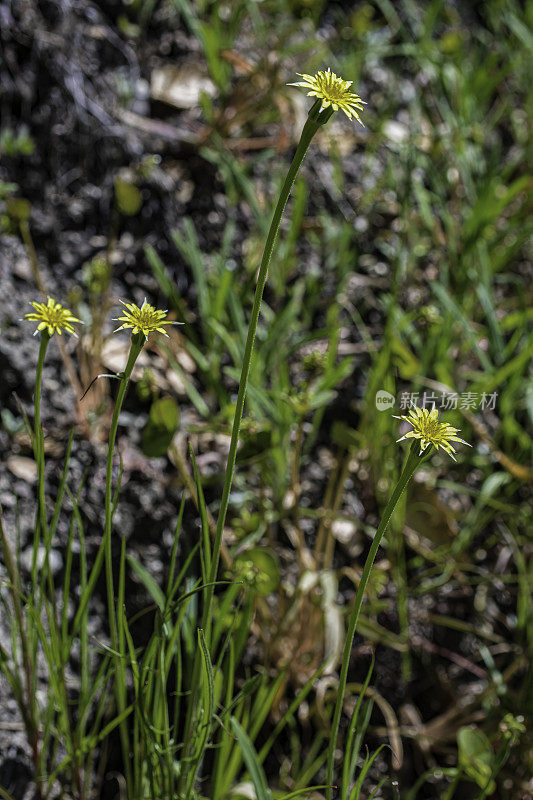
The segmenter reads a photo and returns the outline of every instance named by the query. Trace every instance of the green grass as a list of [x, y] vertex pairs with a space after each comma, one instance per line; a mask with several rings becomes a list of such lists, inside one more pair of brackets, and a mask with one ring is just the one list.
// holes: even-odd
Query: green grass
[[[314, 216], [307, 217], [304, 186], [313, 172], [312, 159], [301, 179], [302, 193], [293, 199], [293, 221], [278, 249], [251, 378], [248, 413], [251, 438], [259, 431], [264, 451], [236, 474], [237, 484], [243, 491], [255, 474], [259, 487], [255, 496], [242, 491], [242, 503], [270, 522], [270, 540], [276, 543], [287, 519], [296, 515], [282, 506], [295, 484], [291, 443], [305, 422], [301, 476], [312, 457], [316, 435], [331, 399], [353, 380], [366, 387], [363, 397], [346, 404], [351, 423], [335, 431], [345, 458], [361, 461], [382, 507], [398, 474], [395, 421], [375, 408], [376, 390], [420, 392], [498, 393], [496, 410], [475, 416], [459, 408], [446, 415], [475, 447], [462, 453], [452, 481], [444, 459], [435, 458], [426, 478], [430, 490], [422, 503], [411, 509], [409, 501], [397, 512], [387, 547], [399, 629], [396, 640], [375, 621], [378, 609], [391, 608], [391, 601], [369, 602], [365, 608], [364, 631], [371, 641], [397, 647], [402, 652], [402, 675], [409, 681], [412, 657], [425, 659], [408, 638], [413, 603], [447, 585], [449, 591], [470, 584], [476, 598], [491, 597], [493, 577], [481, 551], [500, 550], [503, 534], [513, 554], [503, 578], [520, 608], [516, 632], [498, 628], [499, 641], [512, 639], [524, 658], [532, 645], [524, 631], [528, 566], [520, 554], [526, 544], [531, 453], [531, 296], [530, 283], [532, 178], [528, 165], [528, 115], [533, 101], [529, 82], [532, 5], [489, 3], [475, 22], [444, 4], [359, 4], [350, 15], [338, 15], [337, 28], [327, 46], [306, 62], [307, 72], [326, 63], [370, 87], [364, 140], [346, 131], [353, 155], [340, 155], [332, 135], [324, 144], [333, 160], [333, 180], [313, 202]], [[235, 158], [217, 140], [207, 155], [218, 167], [234, 205], [250, 202], [257, 229], [250, 232], [250, 247], [263, 232], [249, 180], [264, 170], [253, 154]], [[202, 298], [207, 291], [214, 299], [227, 291], [206, 255], [194, 265], [181, 233], [174, 240], [196, 277], [200, 263], [208, 272], [197, 285]], [[229, 352], [236, 363], [242, 352], [242, 325], [228, 309], [222, 319], [224, 343], [215, 360]], [[494, 738], [499, 716], [490, 698], [496, 698], [489, 680], [488, 692], [474, 704]], [[517, 713], [530, 683], [526, 672], [519, 688], [507, 686], [499, 703]], [[302, 348], [307, 345], [325, 354], [313, 382], [302, 370]], [[228, 278], [240, 312], [249, 283], [247, 272]], [[447, 539], [433, 541], [424, 520], [440, 512]], [[359, 359], [338, 357], [342, 329], [362, 354]], [[516, 780], [526, 780], [530, 756], [527, 742], [517, 759]], [[443, 496], [467, 511], [447, 518], [439, 507]], [[302, 247], [304, 239], [318, 255], [317, 267], [306, 268]], [[354, 158], [361, 167], [361, 182], [343, 176]], [[342, 490], [323, 502], [343, 515]], [[464, 791], [465, 775], [453, 774], [451, 793]], [[218, 381], [212, 392], [223, 408], [226, 401], [220, 394], [227, 382]], [[405, 519], [418, 526], [408, 540], [403, 536]], [[356, 217], [366, 221], [362, 234], [352, 222]], [[449, 735], [455, 738], [463, 722], [459, 718]], [[243, 449], [255, 447], [245, 430]], [[445, 759], [442, 786], [451, 778]], [[283, 360], [277, 362], [279, 341], [284, 342]], [[310, 408], [300, 402], [311, 391]], [[376, 86], [374, 71], [385, 74]], [[220, 322], [220, 301], [213, 316]], [[353, 283], [362, 272], [367, 282]], [[190, 241], [190, 223], [182, 229]], [[386, 267], [374, 273], [377, 262]]]

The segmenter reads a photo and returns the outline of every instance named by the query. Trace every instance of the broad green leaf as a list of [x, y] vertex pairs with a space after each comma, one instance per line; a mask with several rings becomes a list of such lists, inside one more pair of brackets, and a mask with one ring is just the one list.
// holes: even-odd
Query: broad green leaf
[[142, 205], [142, 195], [139, 189], [132, 183], [120, 177], [116, 177], [114, 183], [116, 204], [120, 212], [127, 216], [133, 216], [138, 213]]
[[142, 450], [144, 454], [150, 457], [160, 457], [165, 455], [170, 444], [179, 425], [180, 416], [178, 406], [172, 398], [167, 397], [155, 400], [151, 407], [148, 420], [142, 435]]
[[31, 204], [27, 199], [21, 198], [16, 198], [8, 197], [6, 201], [7, 212], [11, 218], [20, 222], [26, 221], [29, 219], [31, 212]]
[[251, 588], [253, 592], [260, 596], [266, 596], [272, 592], [278, 586], [280, 578], [280, 572], [278, 563], [276, 557], [271, 551], [261, 547], [254, 547], [240, 554], [235, 560], [235, 568], [238, 576], [242, 578]]
[[459, 763], [466, 775], [482, 789], [488, 789], [488, 793], [493, 794], [495, 787], [495, 783], [492, 779], [494, 767], [494, 754], [488, 738], [480, 729], [473, 727], [463, 727], [458, 732], [457, 739], [458, 743]]

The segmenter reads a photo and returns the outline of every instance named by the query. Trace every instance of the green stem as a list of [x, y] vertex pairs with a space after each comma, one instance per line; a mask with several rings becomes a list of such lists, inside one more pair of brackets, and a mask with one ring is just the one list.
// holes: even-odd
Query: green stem
[[[41, 403], [43, 368], [48, 345], [51, 337], [46, 329], [41, 334], [39, 351], [37, 363], [34, 393], [34, 434], [33, 441], [34, 457], [37, 465], [38, 485], [37, 516], [34, 532], [32, 553], [31, 578], [32, 604], [35, 604], [38, 590], [38, 556], [40, 541], [46, 542], [48, 538], [48, 531], [45, 500], [45, 480], [44, 437], [41, 424]], [[23, 649], [23, 657], [25, 664], [30, 715], [30, 720], [32, 728], [29, 732], [36, 774], [38, 797], [42, 796], [41, 787], [40, 760], [41, 756], [39, 740], [38, 721], [35, 692], [35, 677], [32, 673], [36, 658], [37, 642], [33, 626], [28, 632], [28, 638], [23, 628], [23, 621], [17, 614]], [[39, 596], [39, 609], [42, 598]], [[46, 569], [45, 563], [42, 569]]]
[[41, 403], [42, 379], [45, 357], [50, 337], [47, 331], [42, 331], [36, 371], [34, 395], [34, 439], [33, 446], [38, 475], [38, 523], [35, 527], [35, 533], [33, 542], [32, 565], [31, 574], [33, 591], [35, 592], [37, 584], [37, 558], [40, 539], [47, 540], [47, 525], [45, 499], [45, 493], [44, 470], [45, 466], [44, 457], [44, 438], [41, 425]]
[[[140, 333], [131, 336], [131, 344], [127, 364], [121, 376], [121, 380], [113, 413], [109, 436], [106, 469], [105, 509], [105, 523], [103, 541], [103, 547], [105, 555], [105, 566], [111, 646], [114, 651], [118, 651], [118, 636], [117, 613], [115, 602], [114, 589], [112, 551], [112, 520], [113, 514], [112, 473], [114, 450], [118, 426], [119, 417], [134, 365], [146, 341], [146, 337]], [[116, 655], [114, 659], [115, 679], [115, 692], [119, 715], [125, 710], [125, 679], [120, 659]], [[120, 727], [120, 731], [127, 785], [129, 790], [131, 783], [127, 727], [124, 722]]]
[[393, 512], [402, 494], [417, 468], [429, 454], [426, 450], [425, 454], [419, 455], [419, 444], [415, 441], [411, 446], [407, 459], [399, 479], [384, 511], [367, 557], [357, 591], [353, 607], [351, 611], [344, 649], [336, 701], [328, 749], [326, 780], [327, 787], [326, 794], [327, 800], [331, 800], [333, 787], [334, 757], [348, 674], [351, 651], [361, 608], [369, 578], [380, 543], [389, 523]]
[[202, 627], [206, 632], [206, 637], [209, 642], [211, 603], [214, 589], [213, 584], [217, 576], [223, 532], [229, 503], [230, 492], [234, 473], [246, 392], [263, 293], [268, 275], [268, 269], [281, 221], [292, 187], [310, 144], [319, 127], [328, 121], [333, 112], [331, 107], [320, 113], [320, 101], [317, 101], [310, 111], [302, 132], [301, 137], [281, 190], [271, 223], [259, 269], [243, 359], [228, 457], [213, 549], [210, 577], [210, 582], [203, 614]]
[[[201, 626], [205, 633], [205, 638], [209, 648], [211, 643], [211, 609], [215, 583], [218, 572], [224, 527], [229, 503], [230, 492], [234, 473], [241, 424], [252, 355], [259, 317], [263, 293], [268, 275], [268, 269], [285, 207], [298, 172], [311, 142], [319, 127], [328, 121], [333, 112], [331, 107], [320, 113], [321, 103], [318, 99], [310, 111], [302, 132], [301, 137], [281, 190], [268, 233], [259, 269], [243, 358], [229, 451], [217, 524], [213, 545], [209, 583], [206, 592]], [[197, 683], [191, 689], [184, 729], [186, 742], [194, 742], [195, 738], [192, 734], [195, 704], [194, 698], [198, 687]], [[199, 654], [198, 649], [195, 654], [192, 671], [193, 679], [200, 674], [199, 665]], [[180, 789], [184, 789], [186, 774], [180, 779]]]
[[36, 671], [32, 657], [32, 649], [29, 643], [21, 600], [20, 583], [20, 578], [13, 553], [3, 527], [2, 508], [0, 504], [0, 541], [5, 567], [9, 580], [9, 590], [11, 594], [14, 610], [18, 635], [21, 641], [22, 657], [22, 664], [26, 685], [26, 697], [22, 691], [16, 697], [21, 712], [32, 754], [36, 783], [36, 797], [40, 800], [42, 794], [41, 790], [42, 778], [40, 767], [40, 745], [39, 722], [35, 691]]
[[457, 787], [462, 777], [462, 770], [459, 768], [455, 775], [444, 796], [443, 800], [452, 800], [455, 794], [455, 790]]

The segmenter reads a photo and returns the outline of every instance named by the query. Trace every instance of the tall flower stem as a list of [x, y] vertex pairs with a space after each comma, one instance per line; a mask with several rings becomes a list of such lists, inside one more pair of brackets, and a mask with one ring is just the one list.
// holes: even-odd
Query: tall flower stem
[[41, 800], [43, 777], [41, 767], [41, 751], [39, 727], [35, 688], [36, 680], [35, 659], [32, 654], [32, 648], [29, 642], [21, 599], [20, 578], [15, 558], [3, 527], [2, 508], [0, 504], [0, 544], [6, 570], [9, 580], [8, 585], [13, 604], [18, 634], [20, 638], [22, 654], [22, 667], [25, 680], [25, 692], [20, 682], [20, 690], [17, 694], [17, 699], [30, 745], [31, 749], [36, 781], [36, 800]]
[[209, 640], [211, 603], [214, 589], [213, 584], [217, 577], [223, 533], [228, 507], [231, 488], [235, 467], [240, 430], [255, 338], [257, 329], [263, 293], [268, 275], [268, 269], [284, 210], [297, 175], [312, 140], [318, 129], [329, 120], [333, 112], [330, 107], [320, 112], [321, 101], [317, 100], [312, 108], [302, 131], [301, 137], [281, 190], [271, 223], [259, 269], [244, 353], [235, 411], [228, 457], [212, 555], [210, 582], [207, 592], [202, 624]]
[[41, 423], [41, 404], [42, 380], [45, 357], [50, 337], [46, 330], [41, 332], [40, 345], [37, 363], [34, 394], [34, 440], [33, 445], [38, 477], [38, 520], [39, 524], [35, 526], [35, 531], [33, 543], [31, 576], [33, 592], [35, 591], [37, 583], [38, 553], [40, 540], [46, 541], [48, 531], [45, 502], [44, 463], [44, 438]]
[[328, 748], [326, 779], [327, 788], [326, 793], [327, 800], [331, 800], [333, 788], [334, 756], [347, 681], [350, 657], [359, 616], [368, 582], [378, 549], [396, 506], [401, 496], [418, 467], [429, 454], [430, 448], [419, 455], [419, 442], [413, 442], [399, 479], [387, 504], [368, 553], [356, 594], [355, 600], [350, 615], [343, 655], [336, 702]]
[[114, 408], [109, 435], [106, 468], [105, 508], [104, 545], [106, 569], [106, 582], [108, 599], [111, 642], [113, 649], [116, 644], [116, 617], [114, 599], [112, 562], [112, 539], [111, 535], [112, 523], [112, 473], [114, 450], [118, 426], [119, 417], [133, 368], [146, 338], [142, 336], [142, 343], [138, 342], [139, 335], [132, 336], [130, 351], [126, 366], [121, 376], [120, 384]]
[[[327, 122], [333, 113], [331, 108], [320, 111], [321, 101], [317, 100], [310, 111], [302, 132], [300, 140], [279, 195], [267, 237], [259, 269], [243, 358], [232, 430], [221, 501], [213, 544], [208, 585], [206, 591], [201, 624], [209, 648], [211, 639], [211, 609], [214, 591], [214, 584], [217, 577], [221, 552], [223, 534], [236, 460], [240, 429], [242, 419], [253, 350], [264, 290], [268, 275], [268, 269], [285, 207], [299, 170], [311, 142], [319, 127]], [[190, 698], [184, 729], [186, 742], [193, 742], [193, 726], [195, 702]], [[199, 675], [200, 655], [197, 649], [192, 670], [192, 676]], [[185, 792], [185, 782], [188, 776], [184, 774], [181, 780], [180, 788], [187, 797], [190, 795]], [[189, 754], [186, 748], [185, 757]], [[192, 783], [189, 777], [188, 786]]]
[[[45, 479], [44, 438], [41, 422], [41, 404], [43, 369], [48, 345], [51, 337], [46, 329], [40, 333], [40, 344], [37, 362], [34, 392], [34, 430], [33, 447], [37, 470], [38, 485], [37, 518], [35, 526], [32, 551], [31, 580], [32, 602], [36, 603], [38, 596], [38, 558], [40, 542], [46, 543], [48, 538], [48, 529], [45, 499]], [[12, 583], [14, 588], [12, 595], [21, 639], [28, 696], [28, 715], [25, 721], [31, 746], [36, 776], [37, 798], [42, 797], [41, 783], [40, 740], [35, 690], [36, 690], [35, 668], [37, 648], [37, 642], [34, 626], [30, 628], [27, 635], [19, 603], [18, 575], [17, 582]], [[2, 530], [2, 544], [7, 569], [13, 573], [12, 580], [16, 573], [16, 566], [10, 562], [8, 547]], [[40, 608], [42, 598], [37, 600]], [[47, 568], [48, 564], [43, 564], [43, 569]]]
[[[105, 509], [105, 523], [103, 541], [103, 548], [105, 555], [105, 566], [109, 624], [110, 628], [111, 647], [113, 651], [118, 652], [118, 637], [117, 610], [115, 605], [112, 550], [112, 528], [113, 506], [112, 473], [114, 450], [118, 426], [119, 417], [134, 365], [146, 341], [146, 337], [139, 333], [131, 336], [131, 345], [127, 363], [122, 375], [113, 413], [109, 436], [106, 469]], [[119, 715], [125, 710], [125, 688], [124, 675], [120, 665], [118, 656], [115, 656], [115, 691]], [[127, 728], [121, 724], [120, 730], [127, 782], [129, 788], [130, 767], [129, 762]]]

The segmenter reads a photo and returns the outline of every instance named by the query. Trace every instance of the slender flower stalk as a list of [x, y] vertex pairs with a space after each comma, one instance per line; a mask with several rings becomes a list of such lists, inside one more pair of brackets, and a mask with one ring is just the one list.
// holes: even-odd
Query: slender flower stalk
[[328, 749], [326, 773], [326, 783], [328, 787], [326, 793], [327, 800], [331, 800], [333, 787], [334, 756], [347, 681], [351, 650], [364, 597], [370, 575], [378, 549], [397, 503], [420, 464], [429, 457], [433, 448], [441, 448], [453, 458], [452, 452], [454, 448], [452, 443], [458, 442], [469, 444], [455, 435], [459, 431], [447, 423], [438, 421], [438, 412], [434, 407], [431, 411], [415, 407], [409, 411], [409, 417], [398, 417], [412, 425], [413, 430], [400, 438], [398, 442], [409, 438], [413, 439], [405, 464], [392, 494], [387, 504], [367, 556], [350, 615], [343, 655], [336, 701]]
[[[102, 545], [105, 561], [105, 570], [111, 645], [113, 652], [119, 653], [117, 608], [115, 603], [113, 569], [112, 544], [113, 495], [112, 488], [112, 473], [114, 450], [120, 414], [132, 372], [136, 361], [139, 356], [146, 341], [144, 333], [139, 332], [132, 335], [130, 349], [126, 366], [120, 377], [120, 384], [114, 408], [109, 435], [106, 469], [105, 506], [105, 521]], [[119, 715], [124, 712], [126, 691], [123, 671], [119, 662], [120, 658], [116, 656], [114, 660], [115, 670], [115, 693]], [[129, 790], [131, 783], [131, 773], [128, 736], [126, 727], [123, 722], [120, 726], [120, 732], [126, 777], [126, 782]]]
[[230, 492], [233, 478], [249, 373], [263, 294], [268, 275], [268, 269], [284, 210], [297, 175], [313, 137], [322, 125], [326, 124], [335, 111], [331, 105], [322, 110], [322, 99], [318, 98], [310, 110], [297, 148], [281, 190], [271, 223], [259, 269], [244, 353], [235, 411], [228, 457], [213, 549], [209, 589], [203, 616], [202, 626], [206, 632], [206, 637], [209, 642], [210, 618], [210, 608], [213, 592], [213, 583], [217, 576], [223, 532], [229, 503]]
[[[155, 333], [162, 333], [166, 335], [165, 325], [180, 324], [165, 319], [166, 311], [157, 310], [145, 301], [140, 307], [132, 303], [123, 303], [126, 310], [118, 320], [123, 323], [117, 330], [132, 328], [130, 350], [124, 371], [119, 375], [120, 383], [114, 409], [110, 428], [106, 466], [105, 510], [104, 534], [102, 544], [105, 562], [106, 588], [107, 592], [111, 647], [115, 653], [120, 654], [122, 645], [120, 641], [118, 619], [122, 609], [117, 609], [114, 590], [112, 547], [112, 522], [114, 508], [112, 482], [113, 457], [120, 413], [134, 366], [150, 334]], [[126, 691], [125, 674], [119, 654], [114, 658], [115, 676], [115, 692], [119, 715], [124, 713], [126, 706]], [[128, 733], [126, 723], [122, 722], [119, 727], [124, 759], [128, 797], [131, 795], [132, 778], [129, 751]], [[100, 549], [94, 567], [100, 569], [101, 560]], [[89, 581], [93, 580], [94, 569]]]
[[[316, 87], [312, 86], [312, 93], [317, 98], [310, 110], [295, 153], [280, 193], [267, 237], [258, 274], [242, 365], [227, 464], [213, 550], [210, 584], [215, 581], [218, 569], [222, 539], [235, 465], [248, 379], [263, 294], [268, 274], [268, 269], [284, 210], [297, 175], [312, 140], [319, 128], [327, 123], [337, 108], [341, 108], [350, 116], [348, 107], [361, 99], [347, 91], [351, 83], [338, 78], [334, 73], [330, 73], [334, 86], [329, 88], [336, 93], [336, 102], [324, 92], [314, 91]], [[208, 633], [210, 622], [209, 618], [213, 587], [210, 587], [203, 618], [203, 627]], [[303, 86], [310, 76], [304, 75], [304, 81], [292, 85]], [[337, 94], [346, 102], [344, 108]], [[357, 118], [353, 108], [350, 113]], [[318, 79], [321, 73], [314, 77]]]
[[[45, 359], [49, 342], [54, 333], [61, 335], [63, 330], [76, 337], [72, 322], [81, 322], [69, 310], [49, 296], [47, 303], [31, 302], [34, 311], [24, 316], [26, 320], [38, 323], [34, 335], [41, 334], [36, 370], [34, 394], [34, 419], [33, 442], [34, 457], [37, 466], [38, 486], [37, 518], [34, 530], [31, 569], [31, 604], [40, 611], [42, 604], [42, 593], [36, 603], [38, 588], [38, 558], [40, 542], [44, 543], [45, 555], [41, 570], [41, 582], [48, 580], [50, 602], [55, 611], [55, 599], [53, 581], [49, 563], [50, 545], [45, 496], [45, 474], [44, 435], [41, 423], [41, 407], [43, 372]], [[37, 639], [35, 635], [35, 629], [32, 625], [26, 630], [19, 598], [18, 578], [7, 540], [1, 529], [2, 549], [12, 584], [12, 595], [22, 647], [23, 668], [26, 676], [27, 699], [22, 711], [31, 746], [36, 776], [36, 797], [41, 799], [44, 777], [41, 773], [41, 750], [38, 707], [35, 690], [36, 688], [35, 669], [37, 654]]]
[[17, 699], [30, 744], [36, 781], [36, 800], [41, 800], [42, 795], [41, 786], [43, 779], [40, 768], [41, 752], [38, 707], [36, 697], [36, 672], [32, 655], [32, 647], [27, 631], [21, 598], [20, 577], [17, 564], [3, 527], [2, 508], [0, 503], [0, 548], [3, 556], [4, 564], [9, 580], [9, 589], [12, 599], [18, 634], [21, 642], [22, 660], [22, 668], [25, 681], [25, 690], [19, 691]]
[[351, 651], [361, 608], [370, 575], [380, 543], [387, 528], [395, 508], [400, 498], [418, 467], [429, 456], [431, 449], [420, 453], [417, 443], [413, 442], [400, 477], [387, 504], [368, 553], [356, 594], [355, 600], [350, 615], [343, 655], [336, 702], [328, 748], [326, 779], [327, 788], [326, 793], [327, 800], [332, 799], [333, 781], [334, 757], [348, 674]]
[[[113, 510], [112, 473], [114, 450], [120, 412], [135, 363], [146, 342], [148, 335], [154, 332], [166, 332], [162, 325], [182, 323], [170, 322], [164, 319], [166, 312], [156, 310], [145, 301], [141, 307], [131, 304], [123, 303], [128, 311], [124, 313], [126, 323], [116, 330], [132, 328], [131, 343], [127, 364], [123, 372], [116, 375], [106, 376], [121, 379], [114, 410], [110, 430], [106, 467], [105, 518], [104, 535], [88, 580], [86, 598], [91, 595], [101, 570], [105, 554], [107, 576], [106, 580], [110, 613], [111, 642], [115, 641], [117, 629], [114, 597], [111, 537]], [[71, 631], [71, 638], [78, 632], [87, 604], [82, 602], [76, 612]], [[83, 396], [88, 392], [92, 385], [101, 375], [94, 379]]]
[[112, 473], [114, 450], [118, 426], [119, 417], [135, 362], [139, 356], [146, 341], [144, 334], [140, 333], [132, 335], [130, 349], [126, 366], [124, 370], [120, 375], [120, 384], [114, 408], [109, 435], [106, 468], [105, 515], [104, 535], [103, 539], [106, 565], [106, 582], [108, 595], [109, 613], [111, 632], [111, 642], [113, 649], [116, 644], [116, 617], [113, 584], [112, 555], [111, 536], [113, 511], [112, 494]]
[[35, 527], [33, 545], [31, 573], [33, 592], [36, 588], [39, 544], [42, 539], [46, 546], [46, 559], [43, 569], [44, 574], [50, 571], [47, 563], [49, 546], [45, 499], [44, 472], [45, 468], [44, 455], [44, 439], [41, 423], [41, 401], [43, 368], [47, 349], [50, 340], [54, 333], [61, 335], [63, 331], [76, 336], [75, 330], [72, 323], [81, 321], [72, 314], [70, 309], [64, 306], [49, 296], [47, 302], [43, 303], [32, 301], [33, 311], [25, 315], [24, 319], [38, 323], [34, 335], [41, 334], [40, 346], [37, 363], [34, 396], [34, 439], [33, 446], [38, 475], [38, 517], [39, 525]]
[[[317, 98], [310, 110], [295, 153], [281, 190], [272, 218], [259, 268], [244, 352], [228, 455], [221, 500], [212, 552], [211, 565], [202, 616], [202, 627], [208, 647], [211, 640], [211, 609], [214, 591], [214, 586], [218, 572], [224, 527], [229, 504], [229, 500], [235, 467], [241, 425], [252, 356], [264, 289], [267, 281], [269, 266], [284, 211], [299, 170], [314, 136], [321, 126], [327, 123], [334, 112], [332, 105], [323, 106], [322, 102], [323, 98]], [[195, 703], [190, 701], [185, 725], [185, 742], [192, 741], [193, 710]], [[185, 773], [180, 782], [180, 790], [187, 792]], [[199, 658], [196, 654], [193, 669], [193, 674], [198, 672]], [[189, 756], [187, 749], [184, 754], [185, 759]], [[191, 787], [191, 779], [187, 785]], [[192, 784], [195, 778], [193, 774]]]
[[34, 456], [37, 465], [38, 481], [38, 515], [39, 525], [35, 527], [35, 533], [33, 543], [31, 574], [33, 591], [35, 591], [37, 580], [37, 568], [39, 543], [41, 539], [46, 540], [48, 531], [45, 500], [44, 469], [44, 438], [41, 423], [41, 402], [43, 369], [47, 349], [50, 339], [48, 329], [41, 332], [41, 338], [37, 363], [34, 394], [34, 440], [33, 444]]

